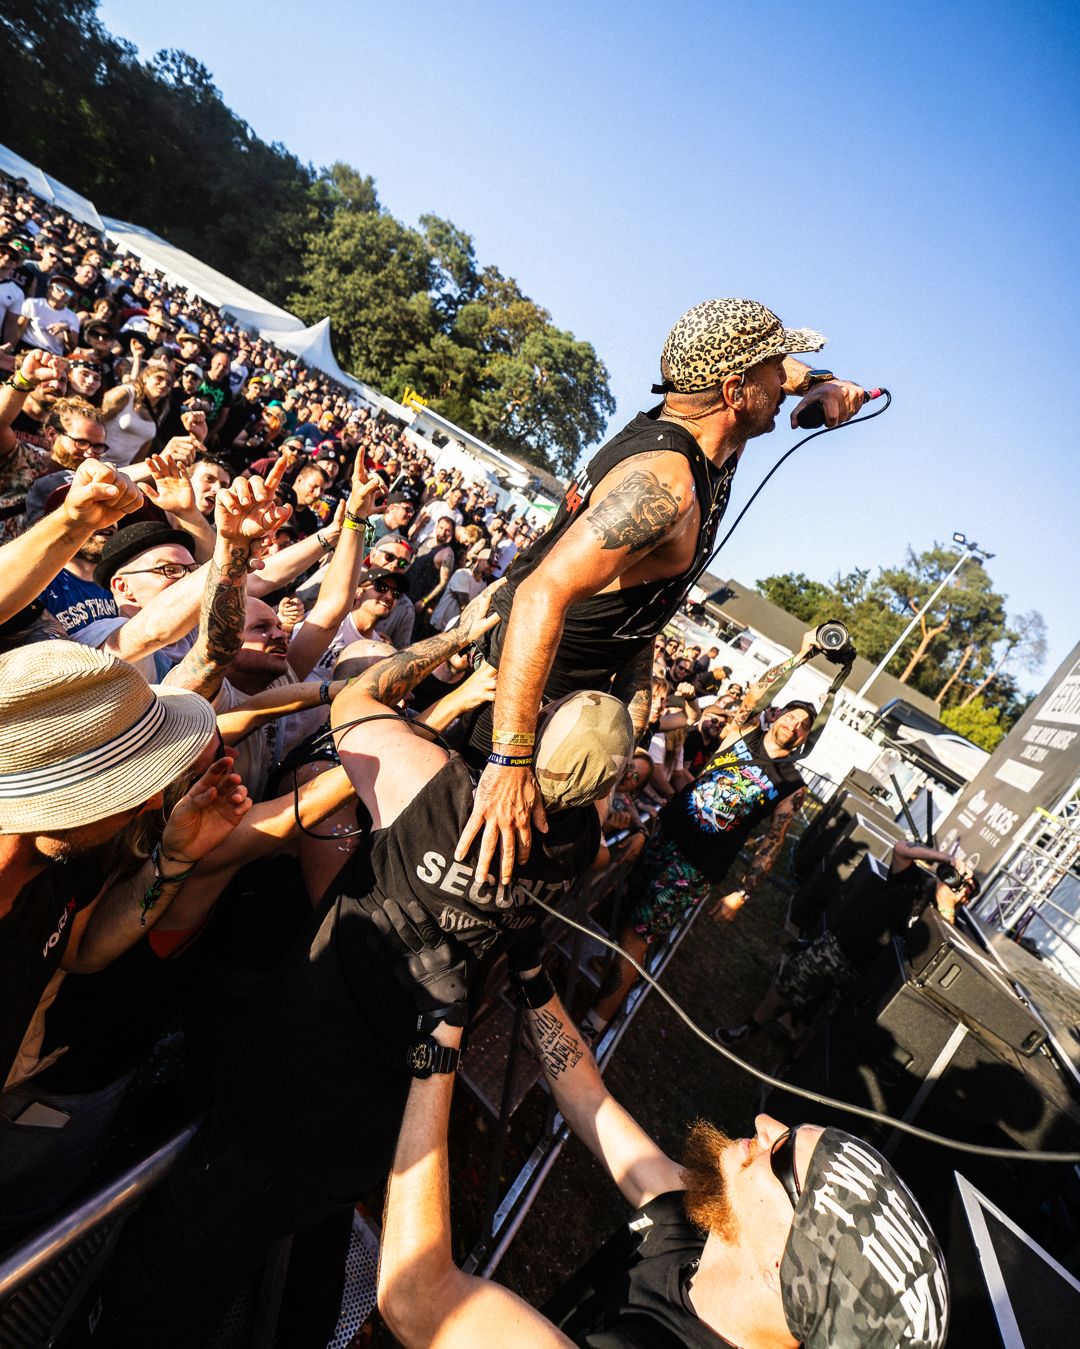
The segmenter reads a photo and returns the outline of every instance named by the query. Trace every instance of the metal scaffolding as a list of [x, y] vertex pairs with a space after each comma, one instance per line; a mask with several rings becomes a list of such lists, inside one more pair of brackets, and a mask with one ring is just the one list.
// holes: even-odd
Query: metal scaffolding
[[1053, 810], [1038, 809], [1032, 814], [996, 872], [989, 879], [977, 909], [979, 918], [1033, 947], [1072, 983], [1080, 988], [1080, 778], [1076, 779]]

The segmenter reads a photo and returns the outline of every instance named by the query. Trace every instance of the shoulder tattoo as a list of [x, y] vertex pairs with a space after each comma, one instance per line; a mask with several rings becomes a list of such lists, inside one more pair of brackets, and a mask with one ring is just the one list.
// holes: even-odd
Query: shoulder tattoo
[[646, 470], [633, 470], [584, 517], [606, 550], [625, 548], [632, 553], [656, 544], [668, 532], [678, 517], [680, 499], [660, 483], [656, 475]]

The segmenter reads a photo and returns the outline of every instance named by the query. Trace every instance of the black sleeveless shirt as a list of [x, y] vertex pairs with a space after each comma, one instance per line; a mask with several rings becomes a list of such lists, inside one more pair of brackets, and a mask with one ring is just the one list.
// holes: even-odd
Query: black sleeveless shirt
[[681, 574], [589, 597], [570, 607], [546, 691], [548, 697], [558, 697], [577, 688], [602, 687], [655, 638], [680, 607], [692, 585], [706, 566], [726, 507], [736, 463], [733, 455], [721, 469], [713, 465], [700, 450], [692, 435], [680, 425], [660, 419], [661, 405], [639, 415], [603, 446], [570, 483], [552, 526], [516, 559], [508, 574], [508, 584], [494, 595], [494, 607], [505, 620], [492, 632], [487, 659], [498, 665], [516, 587], [538, 567], [562, 534], [589, 503], [596, 487], [616, 466], [636, 455], [652, 451], [670, 451], [684, 455], [690, 465], [702, 516], [694, 559]]

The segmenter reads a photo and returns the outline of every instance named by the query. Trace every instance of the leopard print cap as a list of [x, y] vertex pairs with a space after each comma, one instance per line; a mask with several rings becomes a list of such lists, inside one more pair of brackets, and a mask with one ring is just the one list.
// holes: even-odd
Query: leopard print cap
[[761, 304], [748, 299], [729, 298], [709, 300], [695, 305], [678, 319], [668, 336], [660, 359], [664, 390], [686, 393], [698, 392], [713, 387], [728, 375], [741, 373], [771, 356], [796, 352], [817, 352], [824, 346], [827, 339], [813, 329], [786, 329], [778, 316]]

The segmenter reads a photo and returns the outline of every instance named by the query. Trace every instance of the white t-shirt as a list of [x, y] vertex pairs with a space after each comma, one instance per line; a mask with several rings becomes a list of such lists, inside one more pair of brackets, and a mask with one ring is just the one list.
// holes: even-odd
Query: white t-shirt
[[449, 507], [444, 501], [433, 499], [423, 509], [426, 515], [426, 521], [417, 532], [413, 540], [414, 547], [418, 547], [432, 534], [439, 519], [448, 516], [452, 517], [457, 525], [462, 525], [464, 517], [459, 509]]
[[439, 631], [444, 631], [455, 622], [463, 608], [483, 590], [486, 584], [485, 580], [478, 580], [469, 569], [461, 568], [453, 573], [444, 592], [432, 614], [432, 626]]
[[125, 402], [119, 414], [109, 420], [106, 426], [108, 448], [103, 457], [109, 463], [122, 468], [130, 464], [145, 444], [157, 434], [157, 423], [136, 408], [134, 390], [129, 388]]
[[[285, 756], [284, 740], [287, 724], [294, 718], [286, 717], [270, 721], [233, 747], [235, 755], [233, 771], [237, 773], [247, 787], [252, 800], [259, 802], [264, 798], [271, 772]], [[231, 710], [245, 702], [251, 696], [236, 688], [226, 678], [213, 702], [215, 714]], [[281, 688], [301, 682], [290, 668], [286, 673], [272, 681], [266, 688]]]
[[64, 355], [65, 348], [60, 336], [46, 331], [49, 327], [60, 325], [78, 334], [80, 327], [79, 315], [67, 308], [53, 309], [45, 298], [23, 299], [20, 311], [21, 315], [31, 320], [23, 334], [22, 340], [34, 346], [57, 355]]
[[10, 312], [21, 314], [25, 296], [23, 290], [12, 280], [0, 281], [0, 325], [1, 327]]

